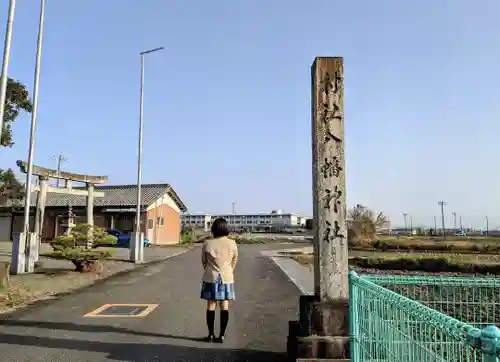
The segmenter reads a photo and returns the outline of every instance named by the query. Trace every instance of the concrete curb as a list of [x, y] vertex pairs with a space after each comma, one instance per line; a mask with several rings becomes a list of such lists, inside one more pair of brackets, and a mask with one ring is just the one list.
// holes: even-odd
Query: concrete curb
[[[302, 294], [307, 295], [314, 294], [314, 281], [312, 278], [312, 284], [308, 279], [310, 272], [304, 267], [298, 263], [294, 260], [287, 257], [279, 255], [280, 250], [279, 252], [273, 251], [260, 251], [263, 255], [271, 259], [285, 274], [290, 281], [292, 281]], [[311, 283], [313, 288], [311, 290]]]
[[157, 265], [170, 259], [196, 249], [196, 247], [190, 247], [185, 250], [180, 251], [180, 252], [167, 257], [139, 264], [134, 268], [121, 271], [118, 272], [97, 280], [93, 283], [65, 292], [58, 293], [50, 296], [33, 301], [25, 305], [20, 306], [4, 312], [0, 312], [0, 326], [2, 320], [8, 320], [17, 319], [31, 310], [42, 306], [46, 306], [55, 301], [66, 296], [73, 295], [77, 295], [86, 291], [92, 288], [100, 286], [108, 282], [131, 274], [135, 272], [139, 272], [151, 266]]

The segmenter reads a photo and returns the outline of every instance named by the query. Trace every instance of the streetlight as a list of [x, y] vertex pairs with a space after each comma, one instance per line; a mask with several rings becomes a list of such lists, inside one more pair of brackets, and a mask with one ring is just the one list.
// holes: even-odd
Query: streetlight
[[8, 67], [10, 58], [10, 54], [12, 39], [12, 34], [16, 3], [16, 0], [10, 0], [8, 16], [6, 28], [2, 69], [2, 72], [0, 76], [0, 138], [3, 131], [3, 124], [5, 108], [6, 93], [7, 89], [8, 73]]
[[135, 229], [134, 240], [130, 244], [130, 260], [139, 263], [143, 261], [143, 245], [141, 229], [141, 189], [142, 167], [143, 136], [144, 122], [143, 118], [144, 108], [144, 55], [159, 51], [164, 49], [164, 47], [160, 47], [140, 52], [141, 60], [140, 101], [139, 128], [138, 150], [137, 171], [137, 199], [136, 212]]
[[29, 273], [34, 271], [34, 263], [38, 257], [38, 236], [37, 234], [35, 240], [31, 241], [29, 224], [30, 220], [31, 193], [32, 189], [32, 175], [35, 144], [38, 103], [38, 96], [40, 73], [41, 53], [42, 49], [45, 7], [45, 0], [41, 0], [39, 26], [34, 77], [33, 102], [33, 107], [31, 115], [31, 120], [30, 139], [28, 157], [28, 168], [26, 176], [26, 186], [24, 208], [24, 217], [23, 232], [24, 240], [20, 240], [20, 242], [24, 242], [26, 246], [25, 250], [25, 272]]

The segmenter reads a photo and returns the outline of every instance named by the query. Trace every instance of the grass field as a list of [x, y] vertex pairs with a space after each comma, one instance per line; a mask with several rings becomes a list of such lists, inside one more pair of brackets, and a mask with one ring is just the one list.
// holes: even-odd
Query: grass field
[[448, 237], [444, 239], [441, 237], [428, 237], [386, 236], [377, 236], [374, 240], [370, 241], [354, 242], [350, 243], [351, 249], [362, 250], [380, 250], [384, 251], [397, 250], [420, 251], [432, 251], [470, 253], [500, 253], [500, 238], [488, 237]]
[[[418, 271], [436, 273], [500, 274], [500, 240], [493, 238], [474, 238], [466, 239], [462, 238], [446, 239], [432, 239], [420, 237], [385, 237], [370, 242], [358, 243], [350, 243], [349, 262], [351, 266], [366, 269], [372, 269], [388, 271], [396, 270], [403, 271]], [[302, 252], [288, 255], [303, 265], [311, 266], [313, 261], [312, 248], [307, 248]]]
[[[389, 281], [377, 283], [384, 287], [421, 303], [435, 310], [480, 328], [488, 324], [500, 325], [500, 238], [449, 238], [445, 241], [441, 238], [403, 237], [380, 237], [372, 242], [364, 243], [349, 243], [349, 266], [361, 274], [392, 276], [414, 276], [413, 282], [409, 279], [396, 285]], [[312, 270], [313, 265], [312, 246], [286, 255]], [[486, 276], [487, 282], [481, 282], [469, 276]], [[453, 277], [450, 282], [444, 282], [447, 276]]]

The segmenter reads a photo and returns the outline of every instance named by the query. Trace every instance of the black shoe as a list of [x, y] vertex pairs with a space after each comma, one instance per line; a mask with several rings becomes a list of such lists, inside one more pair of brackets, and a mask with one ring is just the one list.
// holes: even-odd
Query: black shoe
[[215, 336], [212, 334], [210, 334], [202, 340], [205, 342], [213, 342], [215, 340]]
[[223, 343], [224, 341], [224, 336], [220, 336], [216, 338], [215, 337], [215, 342], [218, 343]]

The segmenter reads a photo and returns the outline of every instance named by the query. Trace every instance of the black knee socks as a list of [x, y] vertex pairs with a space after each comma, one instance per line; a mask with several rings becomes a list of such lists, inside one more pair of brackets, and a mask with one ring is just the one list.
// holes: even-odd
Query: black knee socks
[[[220, 336], [224, 336], [225, 334], [229, 319], [229, 311], [227, 310], [220, 310]], [[209, 334], [210, 335], [215, 335], [214, 330], [215, 316], [216, 312], [212, 310], [207, 310], [206, 313], [206, 323], [208, 328]]]
[[229, 318], [229, 311], [227, 310], [220, 310], [220, 336], [224, 337], [226, 329], [228, 324]]
[[206, 323], [208, 328], [209, 334], [210, 335], [214, 335], [214, 331], [215, 315], [215, 310], [207, 310], [206, 313]]

